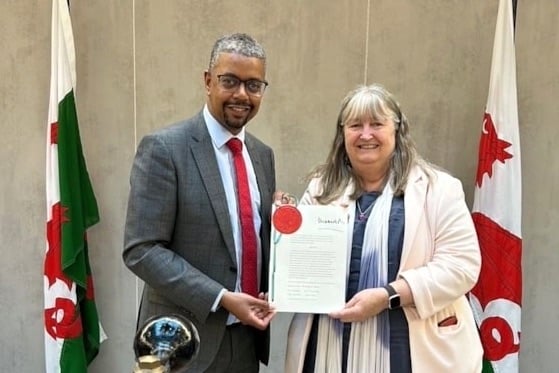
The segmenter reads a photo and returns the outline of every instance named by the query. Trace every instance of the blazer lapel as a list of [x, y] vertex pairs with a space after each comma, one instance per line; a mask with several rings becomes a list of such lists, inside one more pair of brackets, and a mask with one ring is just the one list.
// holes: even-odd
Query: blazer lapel
[[[254, 170], [259, 190], [261, 196], [267, 196], [270, 192], [270, 187], [268, 184], [267, 176], [266, 178], [267, 173], [261, 161], [262, 157], [257, 147], [256, 148], [248, 135], [245, 138], [245, 142]], [[273, 201], [261, 201], [261, 209], [265, 202], [271, 205]], [[263, 215], [263, 211], [260, 211], [261, 215]]]
[[[259, 191], [261, 198], [260, 209], [259, 213], [261, 217], [269, 216], [272, 203], [273, 189], [272, 191], [273, 186], [269, 184], [269, 179], [274, 176], [272, 170], [266, 170], [262, 160], [264, 156], [259, 148], [254, 143], [247, 132], [245, 139], [245, 144], [251, 160], [257, 181]], [[269, 263], [269, 251], [267, 242], [261, 242], [262, 263]], [[260, 235], [261, 240], [269, 242], [270, 238], [269, 236], [270, 228], [269, 223], [263, 220], [262, 221], [262, 230], [267, 230]], [[262, 271], [261, 282], [266, 288], [268, 283], [267, 276], [267, 272]], [[263, 264], [262, 268], [267, 268], [267, 266]]]
[[234, 263], [237, 263], [236, 254], [233, 235], [225, 193], [214, 150], [210, 135], [206, 127], [201, 113], [192, 133], [193, 140], [191, 148], [193, 157], [198, 167], [203, 183], [208, 195], [220, 229], [230, 255]]
[[412, 250], [412, 245], [415, 240], [418, 227], [425, 210], [425, 203], [428, 184], [427, 176], [416, 167], [412, 171], [409, 178], [408, 185], [406, 188], [404, 197], [405, 209], [405, 228], [402, 255], [400, 263], [400, 267], [403, 268]]

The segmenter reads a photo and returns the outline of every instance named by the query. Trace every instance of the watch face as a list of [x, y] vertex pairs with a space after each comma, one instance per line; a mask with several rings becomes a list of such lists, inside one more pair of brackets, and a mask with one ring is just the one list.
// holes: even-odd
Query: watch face
[[395, 309], [400, 307], [400, 295], [398, 294], [396, 294], [389, 297], [389, 308], [391, 309]]

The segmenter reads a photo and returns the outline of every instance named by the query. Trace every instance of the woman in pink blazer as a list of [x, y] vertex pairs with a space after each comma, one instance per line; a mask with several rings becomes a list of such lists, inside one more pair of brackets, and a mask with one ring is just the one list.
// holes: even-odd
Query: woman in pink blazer
[[348, 271], [345, 308], [326, 315], [295, 314], [289, 329], [286, 357], [286, 372], [355, 373], [361, 372], [384, 373], [435, 372], [472, 373], [481, 371], [483, 351], [471, 310], [465, 294], [476, 284], [481, 264], [478, 241], [460, 181], [425, 161], [418, 155], [411, 139], [407, 120], [393, 96], [382, 85], [361, 86], [349, 93], [343, 101], [336, 126], [336, 134], [326, 163], [314, 170], [301, 204], [338, 205], [347, 212], [350, 224], [347, 247]]

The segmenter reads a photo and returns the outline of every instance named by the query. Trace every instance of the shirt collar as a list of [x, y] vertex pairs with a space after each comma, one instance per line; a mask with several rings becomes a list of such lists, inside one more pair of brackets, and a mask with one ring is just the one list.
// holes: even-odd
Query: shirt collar
[[245, 129], [243, 128], [236, 136], [232, 135], [229, 131], [216, 120], [210, 112], [206, 104], [203, 109], [203, 113], [204, 119], [210, 135], [215, 146], [219, 149], [227, 143], [231, 138], [236, 137], [240, 139], [244, 144], [245, 136]]

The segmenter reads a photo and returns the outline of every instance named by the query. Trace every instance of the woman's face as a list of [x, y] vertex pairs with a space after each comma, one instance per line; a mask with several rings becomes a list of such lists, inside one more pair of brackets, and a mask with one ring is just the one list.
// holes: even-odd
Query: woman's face
[[394, 121], [390, 119], [375, 120], [370, 118], [356, 118], [345, 123], [343, 128], [344, 134], [346, 152], [353, 167], [372, 165], [383, 167], [384, 166], [388, 167], [389, 162], [395, 147], [395, 139], [396, 129]]

